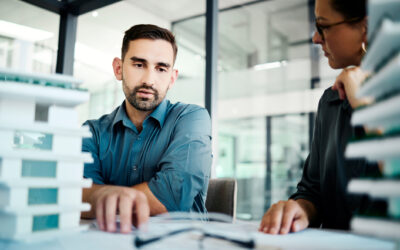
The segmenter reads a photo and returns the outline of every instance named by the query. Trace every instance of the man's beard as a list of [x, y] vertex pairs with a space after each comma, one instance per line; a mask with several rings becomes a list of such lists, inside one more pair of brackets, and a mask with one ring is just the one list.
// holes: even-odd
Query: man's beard
[[[143, 111], [151, 111], [155, 109], [160, 103], [159, 98], [159, 94], [157, 90], [149, 86], [144, 85], [135, 87], [131, 93], [126, 93], [126, 97], [128, 101], [132, 106], [138, 110]], [[152, 99], [147, 98], [137, 97], [137, 92], [141, 89], [151, 90], [153, 93], [154, 98]], [[124, 82], [124, 87], [126, 87], [125, 83]]]

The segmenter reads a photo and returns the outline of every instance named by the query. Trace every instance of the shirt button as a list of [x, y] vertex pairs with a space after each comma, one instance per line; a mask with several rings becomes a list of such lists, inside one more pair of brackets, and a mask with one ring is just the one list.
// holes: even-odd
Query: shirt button
[[139, 137], [136, 139], [140, 141], [141, 139], [141, 137]]
[[138, 169], [137, 166], [133, 166], [132, 169], [135, 171]]

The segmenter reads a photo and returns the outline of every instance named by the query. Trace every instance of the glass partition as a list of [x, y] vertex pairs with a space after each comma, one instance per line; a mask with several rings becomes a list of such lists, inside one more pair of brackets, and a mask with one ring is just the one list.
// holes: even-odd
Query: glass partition
[[[272, 0], [248, 2], [232, 7], [220, 9], [218, 23], [219, 31], [218, 66], [218, 136], [216, 162], [215, 177], [228, 177], [237, 178], [238, 184], [237, 217], [243, 219], [259, 220], [272, 203], [278, 200], [287, 199], [294, 190], [301, 175], [302, 167], [309, 149], [312, 114], [317, 108], [318, 96], [310, 95], [313, 86], [319, 87], [317, 79], [328, 82], [333, 73], [324, 66], [322, 58], [316, 60], [311, 57], [311, 52], [316, 49], [318, 56], [321, 50], [310, 42], [313, 31], [313, 26], [309, 1], [305, 0], [282, 1]], [[204, 99], [201, 89], [204, 89], [204, 74], [205, 52], [204, 48], [205, 34], [205, 15], [177, 21], [173, 25], [173, 30], [178, 36], [179, 46], [188, 51], [183, 63], [189, 70], [185, 72], [186, 88], [179, 96], [196, 103], [202, 103]]]
[[58, 41], [59, 19], [59, 15], [19, 0], [9, 0], [5, 1], [0, 1], [0, 67], [29, 72], [50, 73], [55, 72]]

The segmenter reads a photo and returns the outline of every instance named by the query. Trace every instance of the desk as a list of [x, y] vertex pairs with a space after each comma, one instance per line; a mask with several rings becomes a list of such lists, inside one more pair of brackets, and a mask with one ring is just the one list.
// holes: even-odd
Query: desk
[[[256, 243], [257, 249], [262, 249], [275, 250], [280, 249], [284, 250], [295, 249], [364, 249], [392, 250], [396, 248], [396, 243], [363, 236], [355, 235], [347, 232], [331, 231], [315, 229], [307, 229], [299, 233], [284, 235], [268, 235], [257, 232], [258, 223], [242, 222], [233, 224], [223, 224], [227, 228], [239, 226], [252, 236]], [[128, 234], [108, 233], [100, 231], [93, 226], [88, 231], [67, 235], [49, 240], [45, 242], [31, 243], [20, 243], [0, 241], [0, 249], [5, 250], [19, 250], [23, 249], [36, 250], [52, 250], [56, 249], [69, 250], [90, 250], [94, 249], [99, 250], [105, 249], [122, 250], [135, 249], [133, 244], [134, 234]], [[183, 233], [149, 245], [141, 249], [187, 249], [194, 250], [199, 249], [198, 235], [194, 233]], [[211, 240], [204, 244], [204, 249], [232, 249], [232, 245], [220, 240]]]

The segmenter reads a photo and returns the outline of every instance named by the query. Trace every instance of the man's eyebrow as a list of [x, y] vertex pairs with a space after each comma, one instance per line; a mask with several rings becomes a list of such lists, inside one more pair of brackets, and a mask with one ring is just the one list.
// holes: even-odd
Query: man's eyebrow
[[169, 68], [172, 66], [168, 63], [160, 62], [158, 62], [157, 65], [163, 67]]
[[148, 61], [145, 59], [133, 56], [133, 57], [130, 58], [131, 61], [138, 62], [143, 62], [144, 63]]
[[[138, 62], [147, 63], [147, 60], [143, 58], [139, 58], [139, 57], [134, 56], [129, 59], [134, 62]], [[157, 66], [166, 67], [166, 68], [170, 68], [172, 66], [168, 63], [162, 62], [157, 62]]]

